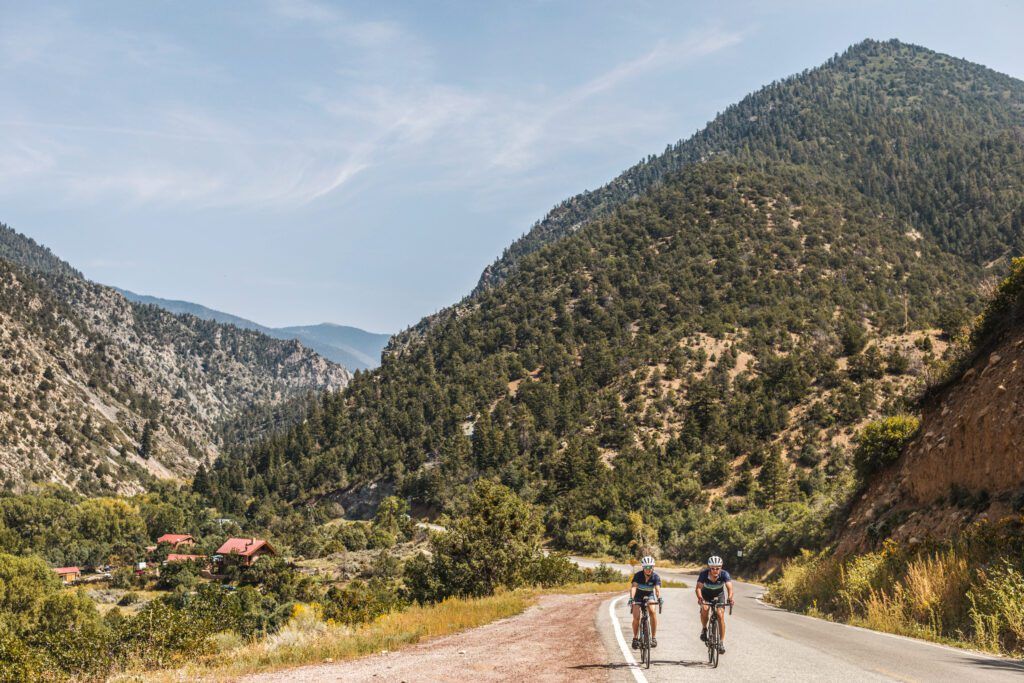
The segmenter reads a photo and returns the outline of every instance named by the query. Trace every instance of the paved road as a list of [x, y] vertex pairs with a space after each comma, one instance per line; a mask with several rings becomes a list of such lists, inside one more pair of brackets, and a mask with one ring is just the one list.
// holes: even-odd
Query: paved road
[[[698, 639], [700, 628], [696, 599], [693, 592], [696, 576], [683, 571], [658, 571], [665, 578], [687, 581], [691, 589], [665, 589], [666, 604], [659, 626], [659, 647], [653, 651], [651, 668], [644, 671], [633, 665], [633, 650], [627, 650], [632, 637], [631, 622], [624, 596], [605, 601], [598, 610], [597, 623], [610, 661], [605, 667], [612, 682], [622, 683], [691, 680], [740, 681], [942, 681], [1024, 681], [1024, 663], [814, 619], [765, 605], [758, 599], [764, 589], [758, 585], [736, 582], [736, 608], [728, 620], [727, 649], [717, 670], [708, 668], [706, 646]], [[614, 632], [617, 628], [624, 639], [621, 645]], [[589, 561], [577, 560], [582, 565], [593, 565]], [[626, 572], [627, 566], [613, 565]]]

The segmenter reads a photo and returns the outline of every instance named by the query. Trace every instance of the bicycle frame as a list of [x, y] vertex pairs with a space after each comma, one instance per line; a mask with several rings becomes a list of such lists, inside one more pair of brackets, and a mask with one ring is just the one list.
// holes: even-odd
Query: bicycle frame
[[640, 607], [641, 612], [639, 630], [637, 635], [640, 642], [641, 665], [646, 668], [650, 668], [650, 641], [651, 635], [649, 610], [652, 602], [657, 602], [660, 614], [661, 610], [661, 602], [652, 596], [645, 597], [634, 603]]
[[707, 634], [708, 661], [712, 668], [717, 668], [720, 654], [718, 650], [718, 646], [720, 642], [720, 627], [718, 609], [724, 609], [727, 605], [731, 616], [733, 604], [725, 602], [725, 596], [724, 594], [711, 601], [702, 601], [702, 604], [708, 605], [710, 610]]

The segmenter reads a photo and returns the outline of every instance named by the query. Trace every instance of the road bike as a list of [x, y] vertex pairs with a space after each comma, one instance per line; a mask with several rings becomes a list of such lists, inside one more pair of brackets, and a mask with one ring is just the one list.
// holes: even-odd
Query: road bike
[[638, 638], [640, 643], [641, 665], [646, 668], [650, 668], [651, 656], [651, 638], [652, 640], [649, 612], [651, 606], [649, 603], [658, 603], [659, 615], [661, 612], [662, 600], [652, 595], [642, 596], [635, 601], [631, 600], [630, 603], [639, 605], [641, 610], [641, 619], [639, 627]]
[[703, 601], [703, 604], [709, 605], [710, 609], [706, 642], [708, 650], [708, 661], [712, 668], [717, 668], [720, 654], [718, 648], [721, 641], [720, 631], [721, 627], [718, 614], [718, 609], [728, 606], [730, 615], [732, 614], [732, 603], [727, 603], [724, 595], [717, 597], [710, 601]]

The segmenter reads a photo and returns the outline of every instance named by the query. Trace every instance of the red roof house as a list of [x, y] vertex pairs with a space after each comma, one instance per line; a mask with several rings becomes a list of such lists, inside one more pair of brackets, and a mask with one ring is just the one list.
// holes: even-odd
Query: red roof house
[[81, 569], [76, 566], [71, 567], [54, 568], [55, 573], [62, 579], [65, 584], [69, 584], [79, 579], [81, 575]]
[[183, 545], [194, 545], [195, 542], [193, 537], [188, 534], [164, 534], [157, 539], [157, 545], [164, 543], [171, 545], [175, 549]]
[[264, 555], [277, 555], [276, 550], [265, 540], [253, 538], [230, 538], [217, 550], [217, 554], [223, 556], [222, 561], [232, 557], [237, 557], [242, 566], [250, 566], [260, 557]]

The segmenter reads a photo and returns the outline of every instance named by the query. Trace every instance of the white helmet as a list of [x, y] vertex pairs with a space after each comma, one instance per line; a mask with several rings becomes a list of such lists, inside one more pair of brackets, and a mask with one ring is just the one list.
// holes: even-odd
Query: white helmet
[[655, 565], [655, 561], [653, 557], [648, 555], [643, 557], [640, 561], [641, 567], [649, 567], [653, 568]]
[[708, 567], [722, 567], [723, 561], [721, 557], [716, 555], [710, 557], [707, 562]]

